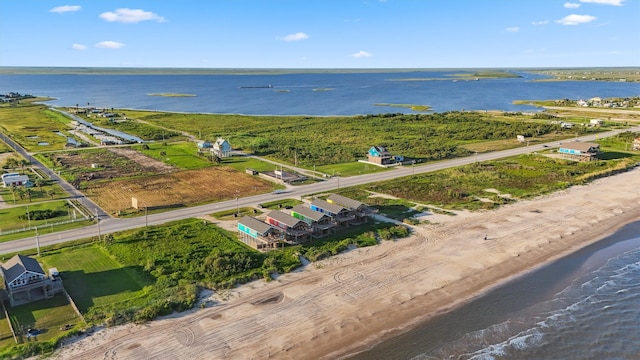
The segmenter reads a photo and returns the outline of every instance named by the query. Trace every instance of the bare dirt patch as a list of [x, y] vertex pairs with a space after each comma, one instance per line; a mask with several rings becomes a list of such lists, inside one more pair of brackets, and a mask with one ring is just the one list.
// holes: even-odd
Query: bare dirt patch
[[177, 171], [177, 168], [142, 154], [134, 150], [125, 148], [111, 148], [109, 149], [104, 149], [58, 153], [51, 155], [52, 160], [56, 163], [72, 172], [75, 178], [74, 185], [78, 185], [82, 181], [88, 182], [98, 180], [104, 180], [137, 176], [165, 174]]
[[233, 199], [237, 190], [244, 196], [251, 196], [271, 190], [272, 184], [262, 179], [238, 172], [228, 167], [217, 167], [205, 169], [184, 171], [138, 178], [95, 183], [90, 183], [86, 193], [106, 211], [113, 214], [132, 208], [132, 197], [137, 197], [140, 207], [179, 207], [232, 199]]

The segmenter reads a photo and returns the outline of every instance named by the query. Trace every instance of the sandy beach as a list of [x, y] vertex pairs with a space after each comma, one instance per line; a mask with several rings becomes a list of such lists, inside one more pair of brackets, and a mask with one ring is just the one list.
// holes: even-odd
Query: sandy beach
[[73, 339], [54, 354], [53, 359], [334, 359], [365, 348], [408, 329], [436, 314], [449, 310], [501, 284], [608, 236], [627, 223], [640, 220], [640, 169], [627, 172], [531, 200], [524, 200], [490, 211], [460, 214], [456, 216], [430, 215], [426, 217], [431, 223], [414, 227], [414, 234], [409, 238], [351, 251], [307, 266], [302, 270], [283, 275], [270, 282], [257, 281], [214, 296], [215, 303], [211, 306], [157, 320], [144, 325], [128, 325], [100, 330], [89, 336]]

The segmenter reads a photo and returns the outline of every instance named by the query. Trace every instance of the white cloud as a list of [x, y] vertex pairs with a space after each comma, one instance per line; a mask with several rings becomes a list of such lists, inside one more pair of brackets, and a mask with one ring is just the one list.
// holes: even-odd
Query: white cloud
[[578, 8], [582, 5], [578, 3], [572, 3], [568, 2], [563, 5], [564, 8], [575, 9], [573, 8]]
[[79, 11], [82, 7], [78, 5], [63, 5], [65, 6], [61, 6], [55, 7], [49, 10], [50, 12], [55, 13], [63, 13]]
[[98, 48], [102, 48], [117, 49], [123, 47], [124, 45], [125, 44], [113, 41], [104, 41], [97, 43], [95, 46]]
[[596, 19], [596, 17], [589, 15], [581, 15], [571, 14], [561, 19], [556, 21], [558, 23], [564, 25], [577, 25], [581, 24], [588, 23]]
[[371, 57], [372, 55], [372, 54], [366, 51], [362, 51], [362, 50], [358, 52], [350, 55], [351, 57], [358, 58]]
[[521, 29], [518, 27], [509, 27], [505, 29], [507, 30], [505, 31], [510, 32], [517, 32]]
[[287, 35], [283, 37], [281, 37], [275, 38], [278, 40], [287, 41], [287, 42], [304, 40], [309, 38], [308, 34], [302, 32], [298, 32], [296, 33]]
[[71, 47], [73, 50], [77, 50], [81, 51], [82, 50], [86, 50], [87, 48], [88, 47], [82, 44], [78, 44], [74, 43]]
[[157, 14], [139, 9], [120, 8], [115, 10], [115, 12], [105, 12], [99, 15], [100, 18], [106, 21], [112, 22], [131, 23], [137, 23], [143, 21], [149, 21], [154, 20], [160, 22], [167, 21], [162, 17]]
[[537, 26], [540, 25], [545, 25], [549, 23], [549, 20], [544, 20], [540, 21], [535, 21], [530, 24], [535, 25]]
[[585, 3], [591, 3], [605, 5], [622, 6], [622, 3], [625, 1], [623, 0], [579, 0], [580, 2]]

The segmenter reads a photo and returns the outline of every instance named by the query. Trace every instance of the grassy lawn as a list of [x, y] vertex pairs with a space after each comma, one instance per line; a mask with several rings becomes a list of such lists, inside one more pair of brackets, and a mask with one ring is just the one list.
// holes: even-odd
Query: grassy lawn
[[257, 172], [273, 171], [276, 169], [276, 165], [263, 161], [254, 158], [242, 156], [235, 156], [223, 159], [221, 163], [234, 169], [240, 171], [244, 172], [248, 168], [250, 168], [259, 171]]
[[[203, 156], [198, 156], [196, 143], [190, 142], [173, 142], [164, 144], [160, 143], [150, 143], [145, 145], [135, 146], [133, 148], [148, 156], [185, 170], [190, 170], [210, 167], [216, 165]], [[160, 155], [163, 151], [166, 155]]]
[[[27, 205], [0, 209], [0, 235], [4, 231], [20, 229], [25, 229], [29, 227], [38, 227], [40, 232], [43, 233], [55, 223], [69, 220], [74, 218], [74, 209], [67, 206], [67, 201], [55, 201], [51, 202], [34, 203]], [[35, 214], [49, 211], [54, 216], [46, 219], [36, 220]], [[26, 216], [28, 210], [30, 215], [23, 219], [19, 216]], [[76, 214], [76, 217], [80, 218], [81, 214]], [[61, 229], [55, 227], [56, 231]]]
[[59, 113], [48, 109], [47, 105], [39, 105], [22, 105], [15, 107], [4, 106], [0, 107], [0, 123], [5, 132], [9, 134], [13, 139], [30, 152], [56, 150], [62, 150], [67, 142], [66, 137], [55, 134], [58, 132], [62, 132], [66, 134], [67, 126], [71, 120]]
[[275, 210], [284, 208], [288, 207], [292, 207], [303, 203], [302, 201], [295, 199], [282, 199], [284, 200], [279, 200], [267, 202], [260, 204], [264, 209]]
[[15, 345], [15, 341], [13, 337], [9, 323], [4, 313], [5, 312], [0, 312], [0, 349], [6, 348]]
[[151, 284], [136, 268], [124, 267], [113, 259], [97, 245], [93, 245], [74, 249], [66, 249], [56, 253], [44, 256], [41, 260], [45, 267], [57, 267], [60, 272], [66, 289], [82, 313], [87, 313], [92, 306], [102, 306], [143, 297], [147, 294], [143, 287]]
[[15, 330], [19, 333], [25, 333], [29, 328], [33, 328], [43, 331], [34, 338], [29, 338], [24, 335], [21, 338], [23, 342], [38, 341], [46, 341], [57, 337], [63, 334], [67, 330], [60, 330], [61, 326], [68, 324], [77, 324], [82, 321], [65, 297], [62, 295], [57, 295], [50, 299], [46, 299], [15, 307], [9, 308], [8, 311]]
[[348, 163], [335, 164], [329, 165], [319, 166], [315, 167], [316, 170], [331, 176], [341, 176], [345, 177], [365, 174], [378, 172], [390, 170], [387, 168], [381, 167], [365, 163], [355, 162], [350, 162]]
[[229, 210], [215, 213], [210, 215], [213, 217], [220, 220], [230, 220], [239, 219], [246, 215], [253, 216], [257, 216], [263, 213], [263, 212], [257, 209], [250, 207], [243, 207], [238, 210], [238, 209]]

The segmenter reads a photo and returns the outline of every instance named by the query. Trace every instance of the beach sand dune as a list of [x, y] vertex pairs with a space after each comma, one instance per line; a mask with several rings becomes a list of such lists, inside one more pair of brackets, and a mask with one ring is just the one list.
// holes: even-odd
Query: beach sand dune
[[54, 359], [84, 358], [125, 359], [333, 359], [358, 350], [406, 330], [436, 314], [449, 310], [507, 281], [607, 236], [626, 224], [640, 219], [640, 168], [532, 200], [520, 201], [492, 211], [462, 214], [458, 216], [429, 215], [432, 224], [416, 226], [414, 236], [394, 242], [385, 242], [378, 246], [353, 250], [308, 266], [303, 270], [281, 276], [270, 282], [257, 281], [232, 290], [214, 306], [165, 318], [143, 325], [128, 325], [104, 330], [66, 345], [54, 355]]

